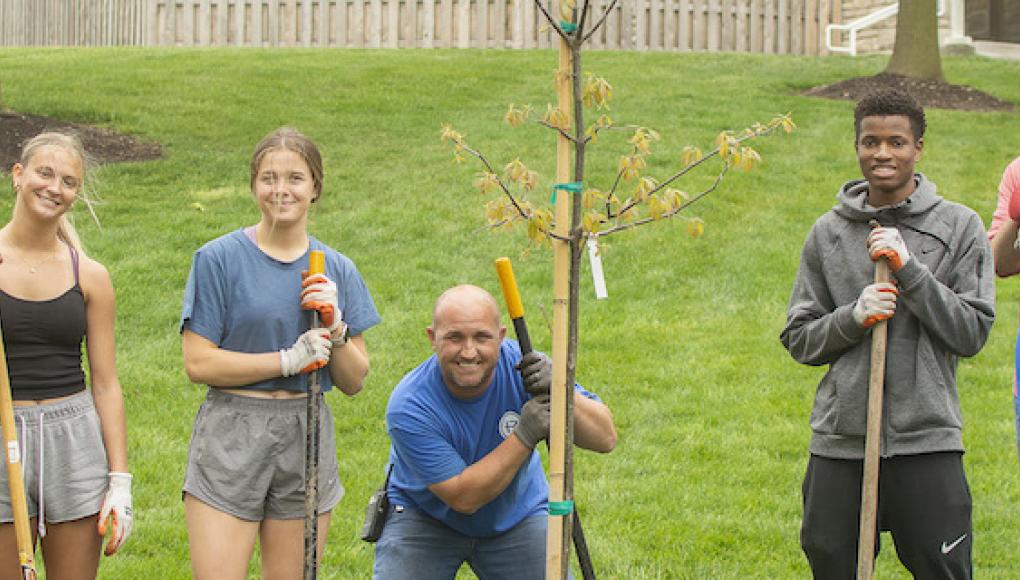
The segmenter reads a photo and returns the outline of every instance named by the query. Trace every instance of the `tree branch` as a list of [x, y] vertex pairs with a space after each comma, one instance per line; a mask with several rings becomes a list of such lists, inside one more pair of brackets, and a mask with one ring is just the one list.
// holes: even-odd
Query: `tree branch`
[[453, 139], [454, 143], [467, 153], [479, 159], [487, 169], [489, 173], [496, 176], [497, 183], [502, 191], [509, 199], [520, 216], [525, 219], [530, 219], [530, 214], [526, 213], [515, 197], [505, 185], [499, 175], [482, 153], [470, 147], [462, 141]]
[[730, 167], [729, 162], [724, 162], [723, 168], [713, 182], [711, 186], [690, 199], [675, 209], [664, 214], [657, 220], [650, 217], [644, 218], [628, 224], [618, 225], [603, 231], [598, 232], [599, 237], [604, 236], [634, 228], [652, 222], [671, 218], [703, 198], [713, 191], [718, 188], [724, 176]]
[[580, 16], [577, 25], [577, 32], [574, 37], [577, 49], [587, 39], [587, 35], [582, 37], [582, 33], [587, 19], [587, 16], [590, 10], [590, 0], [584, 0], [580, 12]]
[[592, 27], [590, 31], [584, 35], [581, 42], [587, 42], [590, 37], [602, 26], [608, 17], [615, 8], [618, 0], [613, 0], [603, 13], [600, 18]]
[[634, 125], [597, 125], [593, 125], [593, 135], [584, 138], [583, 143], [588, 144], [593, 138], [593, 137], [603, 130], [634, 130], [640, 128], [640, 126]]
[[561, 135], [576, 145], [577, 139], [573, 136], [568, 133], [564, 130], [545, 121], [541, 120], [533, 121], [538, 124], [557, 131]]
[[620, 169], [617, 174], [615, 178], [614, 182], [610, 190], [607, 194], [606, 201], [606, 215], [607, 219], [611, 219], [616, 216], [614, 216], [611, 210], [611, 199], [615, 194], [615, 192], [622, 178], [624, 170]]

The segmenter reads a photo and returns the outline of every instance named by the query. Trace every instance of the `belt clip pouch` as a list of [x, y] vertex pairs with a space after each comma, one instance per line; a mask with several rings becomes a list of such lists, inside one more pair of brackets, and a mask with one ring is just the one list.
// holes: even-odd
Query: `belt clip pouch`
[[360, 537], [362, 540], [370, 543], [376, 542], [381, 536], [389, 508], [389, 502], [387, 492], [388, 484], [392, 470], [392, 463], [388, 469], [386, 478], [383, 485], [370, 496], [363, 525], [361, 530]]

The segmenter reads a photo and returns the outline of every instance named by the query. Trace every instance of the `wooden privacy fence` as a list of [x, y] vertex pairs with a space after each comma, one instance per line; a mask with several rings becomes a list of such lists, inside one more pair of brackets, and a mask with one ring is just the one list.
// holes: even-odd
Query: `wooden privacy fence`
[[[0, 0], [0, 45], [15, 46], [58, 45], [271, 46], [402, 48], [406, 47], [509, 48], [543, 48], [555, 46], [555, 33], [547, 28], [531, 0]], [[592, 39], [592, 48], [677, 51], [696, 50], [805, 54], [826, 54], [823, 36], [826, 24], [839, 21], [841, 0], [618, 0], [601, 30]], [[591, 0], [596, 19], [612, 0]]]

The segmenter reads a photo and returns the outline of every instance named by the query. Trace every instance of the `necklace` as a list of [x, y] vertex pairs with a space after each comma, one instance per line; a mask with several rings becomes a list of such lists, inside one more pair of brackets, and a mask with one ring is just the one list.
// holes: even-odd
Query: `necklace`
[[33, 263], [28, 260], [19, 252], [17, 256], [28, 268], [30, 274], [36, 274], [39, 268], [51, 261], [57, 256], [57, 252], [52, 252], [46, 257], [40, 261], [33, 264]]

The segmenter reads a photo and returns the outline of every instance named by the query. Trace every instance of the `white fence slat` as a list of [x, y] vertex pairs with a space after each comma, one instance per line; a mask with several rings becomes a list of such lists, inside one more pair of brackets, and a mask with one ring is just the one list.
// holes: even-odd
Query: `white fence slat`
[[471, 0], [456, 0], [456, 16], [455, 35], [456, 39], [455, 44], [458, 48], [470, 48], [471, 26]]
[[489, 45], [495, 48], [506, 48], [507, 7], [508, 3], [507, 0], [495, 0], [491, 10], [492, 18], [492, 41]]
[[523, 11], [524, 26], [523, 37], [524, 48], [533, 48], [537, 47], [537, 39], [535, 27], [536, 13], [533, 0], [524, 0]]
[[780, 54], [785, 54], [789, 52], [789, 0], [779, 0], [778, 19], [776, 23], [776, 51]]
[[676, 50], [677, 44], [677, 0], [666, 0], [664, 5], [663, 24], [663, 49], [669, 51]]

